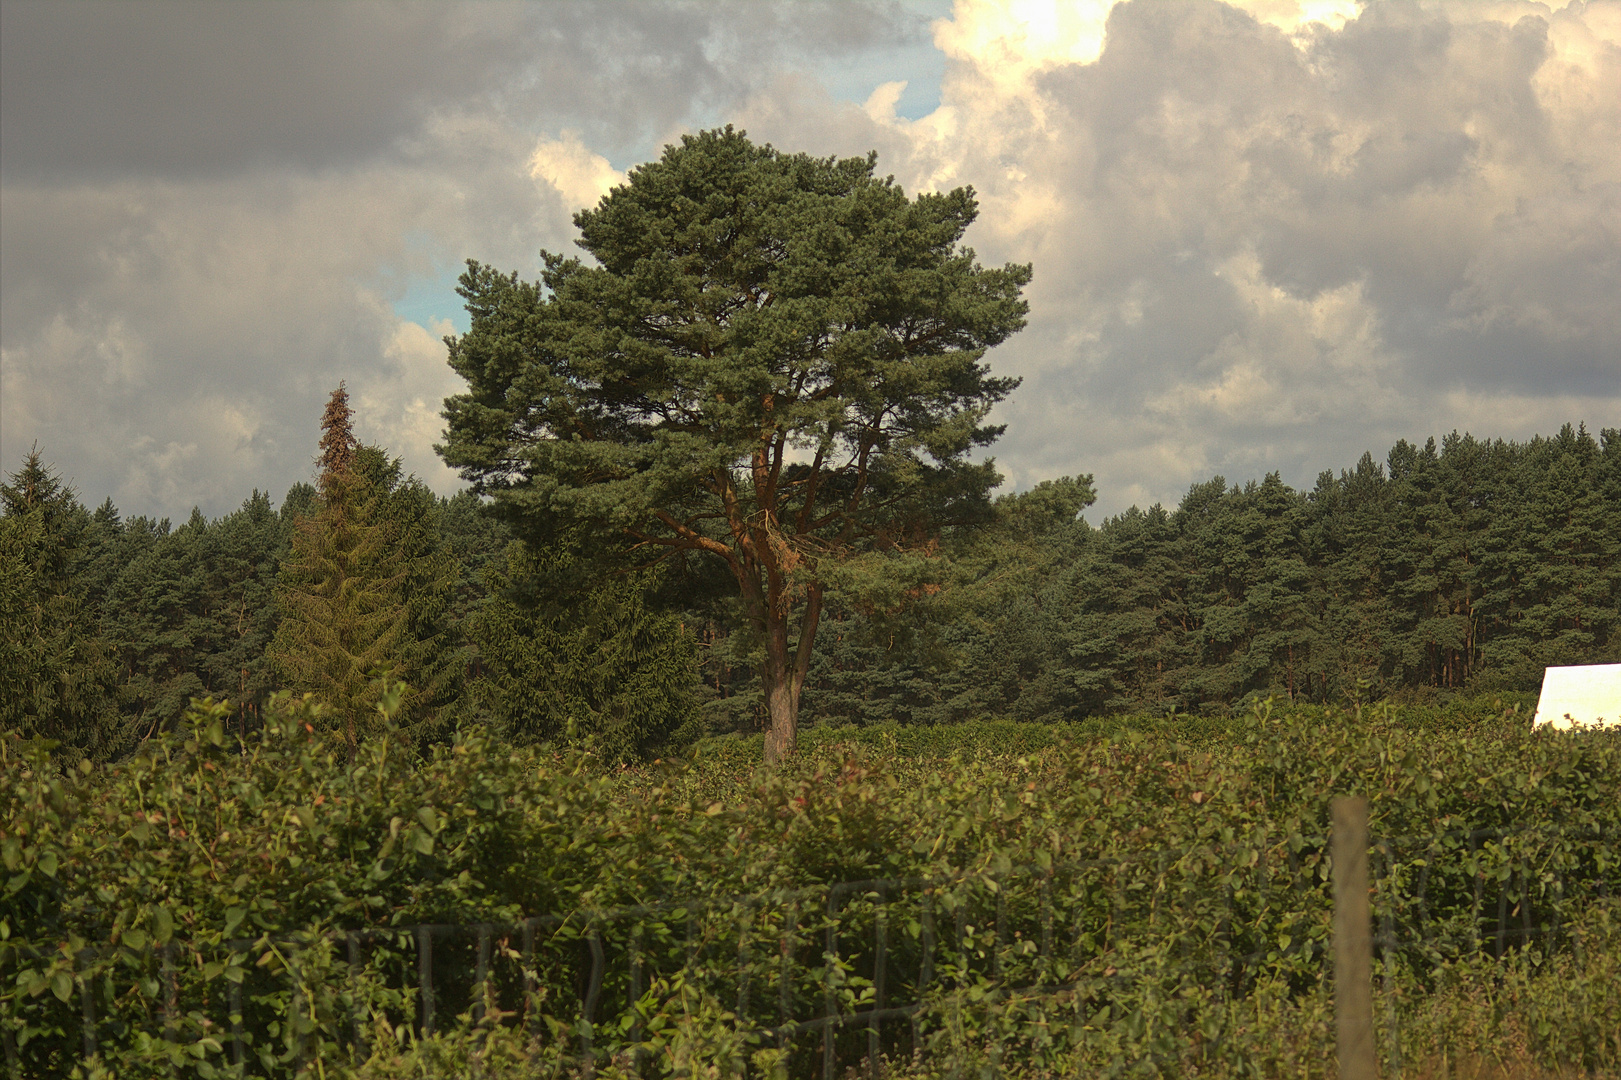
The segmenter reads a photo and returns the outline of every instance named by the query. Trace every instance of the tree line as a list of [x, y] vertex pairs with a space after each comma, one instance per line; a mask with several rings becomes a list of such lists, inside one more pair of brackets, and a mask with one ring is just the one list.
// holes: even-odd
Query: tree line
[[379, 447], [361, 445], [353, 436], [346, 392], [339, 386], [325, 414], [318, 482], [294, 484], [278, 509], [257, 489], [232, 513], [211, 521], [195, 509], [186, 524], [121, 515], [109, 499], [90, 512], [36, 448], [0, 488], [0, 728], [57, 740], [67, 755], [111, 760], [170, 730], [194, 698], [230, 700], [232, 730], [244, 737], [259, 728], [266, 701], [279, 689], [312, 694], [351, 752], [382, 723], [378, 700], [389, 680], [406, 686], [405, 699], [388, 704], [391, 723], [423, 746], [443, 739], [463, 722], [489, 722], [514, 739], [536, 741], [591, 734], [612, 757], [639, 757], [693, 737], [694, 650], [674, 614], [650, 610], [639, 579], [586, 589], [566, 611], [531, 602], [548, 564], [527, 554], [470, 493], [440, 498]]
[[[1134, 509], [1091, 526], [1079, 514], [1094, 498], [1088, 478], [1057, 480], [995, 499], [992, 521], [944, 532], [924, 589], [900, 562], [892, 579], [871, 568], [852, 588], [831, 593], [802, 698], [812, 724], [949, 723], [989, 717], [1058, 722], [1111, 713], [1220, 712], [1255, 694], [1326, 703], [1483, 690], [1535, 690], [1545, 665], [1618, 661], [1621, 646], [1621, 431], [1567, 428], [1521, 443], [1464, 436], [1396, 445], [1382, 464], [1371, 456], [1298, 492], [1273, 475], [1238, 487], [1219, 477], [1192, 487], [1176, 508]], [[520, 742], [594, 737], [609, 755], [629, 759], [670, 751], [702, 734], [763, 729], [762, 648], [735, 598], [680, 566], [640, 570], [595, 582], [563, 552], [528, 547], [475, 495], [436, 496], [380, 448], [361, 446], [328, 414], [343, 450], [325, 454], [318, 484], [295, 484], [278, 506], [255, 490], [237, 511], [212, 520], [195, 511], [184, 525], [121, 515], [109, 500], [89, 511], [36, 450], [0, 487], [0, 725], [61, 740], [67, 752], [111, 759], [170, 729], [194, 697], [231, 700], [233, 726], [246, 735], [276, 688], [307, 690], [332, 704], [331, 721], [353, 746], [377, 720], [375, 675], [387, 671], [411, 685], [401, 722], [422, 744], [444, 739], [458, 724], [485, 723]]]
[[1175, 509], [1135, 507], [1092, 528], [1069, 512], [1090, 500], [1086, 484], [1061, 482], [997, 500], [997, 526], [964, 545], [972, 575], [959, 588], [928, 598], [921, 613], [901, 622], [848, 608], [830, 621], [831, 641], [818, 663], [806, 704], [820, 717], [858, 723], [883, 718], [939, 723], [982, 714], [1032, 720], [1069, 720], [1112, 712], [1220, 711], [1254, 695], [1330, 704], [1463, 691], [1537, 690], [1544, 666], [1621, 661], [1621, 429], [1604, 429], [1598, 437], [1568, 424], [1559, 433], [1521, 443], [1454, 434], [1418, 445], [1402, 440], [1380, 464], [1368, 453], [1352, 468], [1321, 474], [1311, 490], [1294, 491], [1275, 474], [1238, 486], [1219, 476], [1191, 488]]

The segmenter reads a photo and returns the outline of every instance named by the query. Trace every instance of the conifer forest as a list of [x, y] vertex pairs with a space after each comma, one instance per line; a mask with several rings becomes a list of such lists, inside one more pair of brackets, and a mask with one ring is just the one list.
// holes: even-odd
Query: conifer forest
[[[994, 717], [1047, 723], [1120, 713], [1223, 713], [1251, 697], [1331, 704], [1391, 698], [1427, 702], [1458, 691], [1536, 691], [1544, 665], [1616, 662], [1621, 637], [1621, 431], [1568, 428], [1521, 444], [1454, 434], [1323, 473], [1310, 491], [1293, 490], [1274, 475], [1233, 485], [1220, 476], [1192, 487], [1177, 508], [1153, 506], [1089, 524], [1081, 514], [1093, 497], [1085, 476], [996, 497], [984, 522], [944, 530], [928, 587], [866, 581], [857, 599], [830, 598], [804, 688], [804, 710], [811, 725], [946, 724]], [[231, 515], [182, 522], [123, 516], [109, 500], [89, 508], [39, 453], [18, 465], [3, 488], [3, 724], [106, 761], [172, 729], [193, 698], [230, 699], [235, 731], [253, 731], [266, 698], [277, 688], [309, 689], [363, 717], [372, 670], [390, 669], [414, 688], [406, 723], [423, 743], [446, 739], [459, 723], [483, 722], [519, 741], [595, 733], [626, 758], [653, 756], [703, 735], [761, 730], [760, 654], [731, 597], [717, 593], [699, 568], [661, 564], [589, 584], [565, 552], [529, 549], [472, 494], [437, 497], [377, 447], [354, 447], [354, 467], [340, 483], [331, 469], [275, 499], [254, 490]], [[338, 566], [362, 587], [326, 597], [319, 592], [320, 565]], [[353, 650], [340, 676], [322, 650]]]

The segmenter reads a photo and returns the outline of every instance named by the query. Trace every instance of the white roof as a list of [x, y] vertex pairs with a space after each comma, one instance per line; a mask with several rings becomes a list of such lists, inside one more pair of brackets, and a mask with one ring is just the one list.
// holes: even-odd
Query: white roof
[[1621, 664], [1546, 667], [1537, 710], [1533, 722], [1534, 726], [1549, 724], [1556, 728], [1567, 728], [1577, 725], [1595, 725], [1609, 727], [1621, 727]]

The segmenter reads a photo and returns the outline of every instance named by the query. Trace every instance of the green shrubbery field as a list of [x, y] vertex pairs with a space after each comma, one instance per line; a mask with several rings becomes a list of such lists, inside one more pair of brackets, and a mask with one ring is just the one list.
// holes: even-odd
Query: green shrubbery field
[[[441, 1035], [419, 1041], [406, 954], [378, 946], [356, 982], [326, 932], [472, 924], [682, 901], [702, 945], [650, 947], [645, 985], [626, 985], [619, 946], [608, 940], [609, 970], [594, 1036], [600, 1074], [627, 1067], [640, 1051], [644, 1072], [722, 1075], [734, 1063], [820, 1075], [820, 1038], [749, 1040], [772, 1020], [769, 986], [790, 959], [805, 987], [838, 984], [840, 1010], [871, 1004], [872, 960], [852, 944], [842, 974], [817, 965], [824, 922], [796, 929], [782, 956], [713, 935], [752, 919], [752, 934], [788, 941], [780, 904], [738, 905], [733, 898], [769, 895], [819, 897], [818, 887], [863, 879], [911, 879], [919, 884], [887, 899], [857, 891], [838, 925], [868, 937], [890, 919], [891, 1002], [909, 988], [920, 999], [919, 1042], [935, 1050], [915, 1068], [999, 1060], [998, 1069], [1060, 1075], [1082, 1069], [1132, 1075], [1323, 1075], [1330, 1064], [1330, 1006], [1322, 979], [1329, 911], [1324, 840], [1329, 796], [1369, 795], [1374, 836], [1391, 840], [1386, 928], [1401, 948], [1391, 954], [1381, 1015], [1413, 1061], [1463, 1052], [1602, 1071], [1621, 1065], [1621, 741], [1613, 732], [1532, 731], [1523, 709], [1497, 702], [1359, 712], [1264, 707], [1220, 719], [1128, 718], [1067, 728], [988, 724], [811, 732], [798, 759], [770, 772], [757, 770], [758, 738], [704, 743], [690, 761], [609, 769], [586, 749], [512, 749], [474, 731], [425, 760], [389, 738], [347, 749], [317, 734], [306, 705], [282, 699], [262, 737], [243, 748], [225, 733], [222, 707], [199, 706], [187, 736], [109, 768], [85, 765], [63, 775], [42, 745], [5, 742], [0, 848], [7, 884], [0, 900], [3, 1029], [13, 1075], [235, 1075], [222, 1009], [233, 984], [246, 990], [250, 1075], [343, 1075], [354, 1050], [353, 1014], [367, 1014], [365, 1076], [575, 1069], [582, 993], [578, 965], [536, 974], [539, 1005], [523, 1026], [450, 1017], [472, 1005], [465, 985], [441, 1000]], [[920, 961], [922, 896], [940, 919], [942, 950], [927, 988], [906, 982]], [[547, 923], [574, 955], [606, 915]], [[897, 1060], [911, 1053], [910, 1023], [887, 1024], [877, 1049]], [[85, 1063], [83, 989], [90, 989], [98, 1056]], [[847, 1062], [869, 1045], [863, 1030], [838, 1034], [834, 1049]], [[963, 945], [947, 947], [956, 910], [970, 922]], [[738, 1000], [767, 1016], [736, 1018]]]

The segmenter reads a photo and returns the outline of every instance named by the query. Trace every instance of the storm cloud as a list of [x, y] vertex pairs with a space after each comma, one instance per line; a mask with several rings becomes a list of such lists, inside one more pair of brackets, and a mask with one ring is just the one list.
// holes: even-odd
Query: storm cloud
[[[1396, 440], [1459, 429], [1518, 438], [1568, 422], [1621, 425], [1621, 3], [1523, 4], [1068, 3], [959, 1], [949, 10], [898, 4], [0, 5], [0, 451], [9, 470], [35, 440], [92, 502], [107, 494], [129, 513], [224, 512], [255, 486], [279, 492], [309, 474], [320, 402], [341, 377], [354, 392], [360, 428], [444, 492], [457, 483], [432, 455], [441, 398], [459, 389], [439, 341], [457, 304], [446, 283], [466, 256], [533, 275], [538, 250], [572, 245], [571, 214], [683, 131], [730, 121], [786, 150], [878, 156], [910, 191], [973, 184], [983, 211], [969, 238], [983, 260], [1034, 263], [1031, 325], [989, 360], [1026, 381], [997, 415], [1009, 428], [995, 455], [1015, 486], [1064, 473], [1096, 473], [1102, 513], [1164, 500], [1218, 471], [1240, 481], [1276, 468], [1297, 485]], [[899, 104], [927, 77], [939, 78], [938, 107], [906, 117]], [[918, 50], [944, 60], [930, 77]]]

